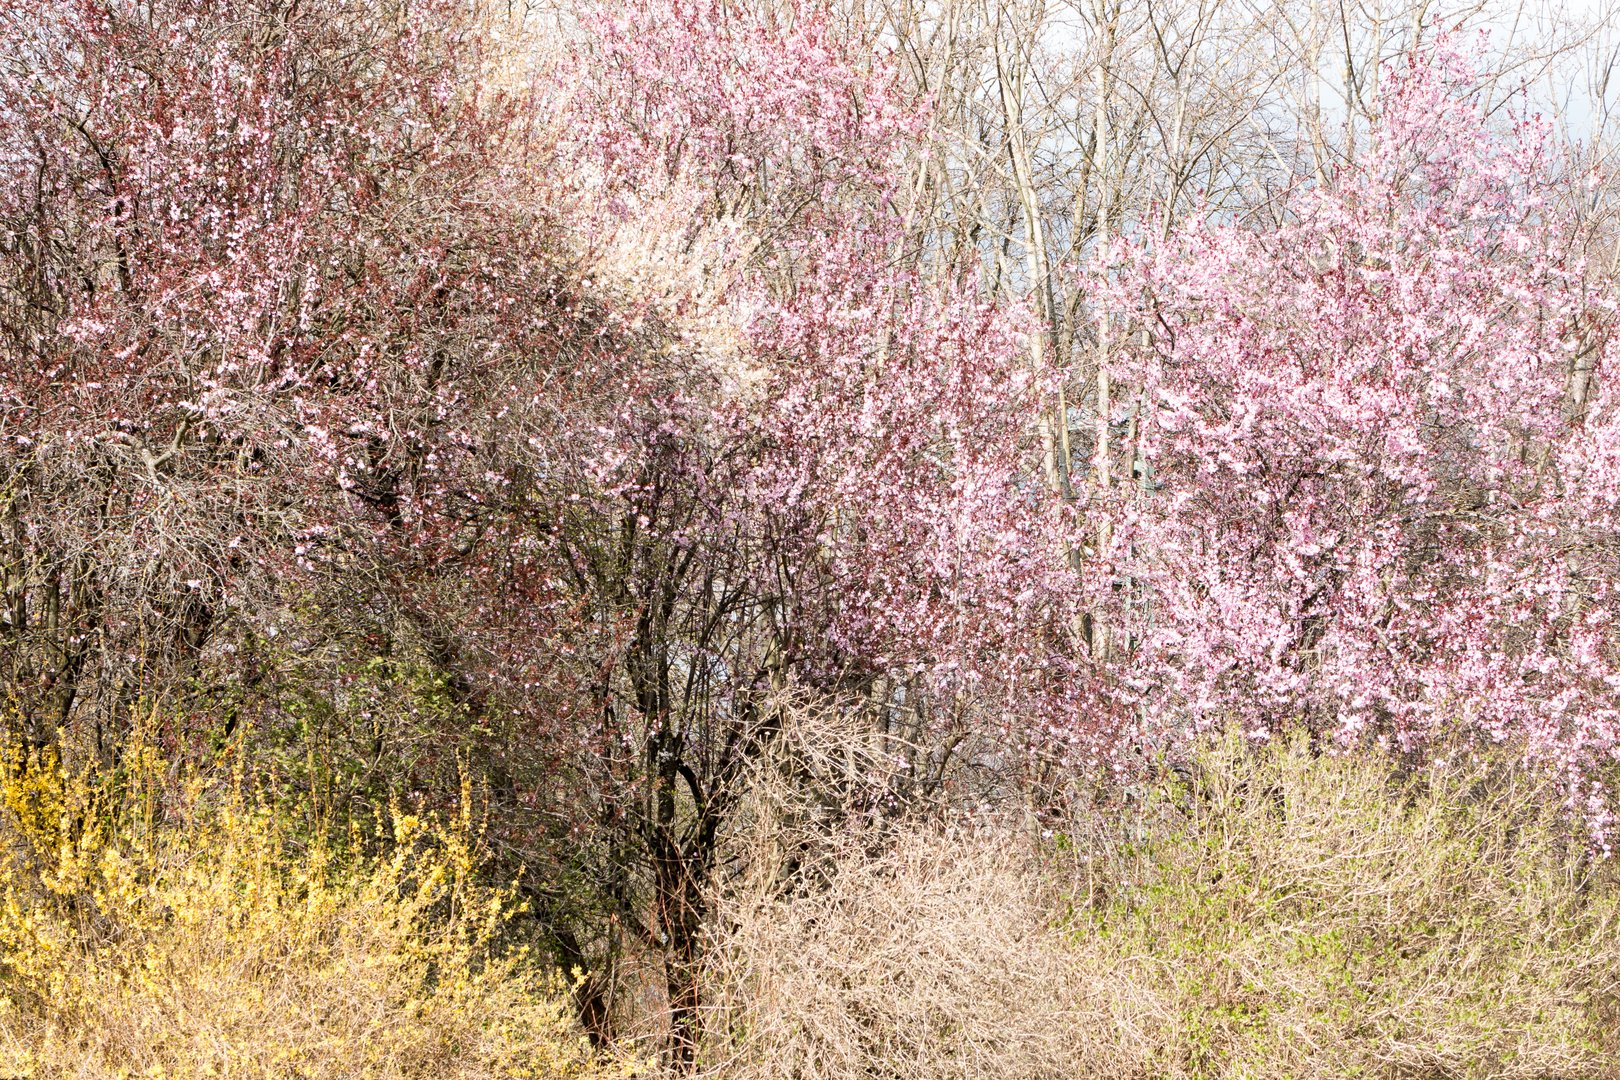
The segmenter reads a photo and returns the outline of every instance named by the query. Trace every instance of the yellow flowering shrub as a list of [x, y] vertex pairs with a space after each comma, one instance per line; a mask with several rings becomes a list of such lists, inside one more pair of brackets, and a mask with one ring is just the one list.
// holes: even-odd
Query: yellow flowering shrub
[[137, 743], [123, 761], [117, 783], [89, 781], [48, 753], [5, 759], [0, 774], [0, 1076], [259, 1077], [590, 1077], [630, 1074], [595, 1057], [568, 1015], [565, 988], [539, 974], [521, 947], [502, 947], [502, 926], [517, 910], [506, 893], [478, 882], [471, 798], [449, 823], [393, 811], [391, 835], [374, 838], [375, 856], [338, 855], [359, 847], [298, 838], [234, 784], [175, 783], [150, 749]]

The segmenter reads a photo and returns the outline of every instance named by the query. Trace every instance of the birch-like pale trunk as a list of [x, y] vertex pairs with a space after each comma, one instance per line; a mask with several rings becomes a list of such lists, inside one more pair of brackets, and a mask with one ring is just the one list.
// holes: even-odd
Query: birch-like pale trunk
[[[1027, 260], [1042, 333], [1030, 336], [1031, 364], [1040, 371], [1049, 349], [1055, 359], [1058, 337], [1057, 314], [1049, 256], [1023, 128], [1022, 91], [1023, 51], [1009, 58], [1001, 25], [1004, 12], [999, 12], [994, 42], [997, 77], [1006, 128], [1006, 145], [1024, 223]], [[1070, 450], [1066, 418], [1067, 400], [1060, 380], [1055, 419], [1043, 415], [1039, 421], [1045, 459], [1044, 470], [1049, 487], [1064, 498], [1073, 497], [1069, 473]]]
[[[1109, 255], [1113, 224], [1114, 204], [1112, 187], [1106, 180], [1110, 173], [1109, 157], [1111, 146], [1109, 107], [1113, 89], [1111, 75], [1119, 9], [1109, 6], [1109, 0], [1095, 0], [1093, 11], [1099, 38], [1100, 53], [1095, 69], [1097, 88], [1093, 125], [1095, 173], [1105, 181], [1100, 185], [1097, 224], [1098, 246], [1105, 264]], [[1109, 428], [1111, 409], [1111, 387], [1108, 369], [1111, 328], [1107, 311], [1099, 311], [1095, 369], [1095, 433], [1094, 482], [1100, 494], [1110, 487]], [[1094, 613], [1089, 623], [1091, 653], [1096, 660], [1106, 660], [1109, 653], [1109, 630], [1102, 618]], [[1112, 541], [1111, 523], [1105, 510], [1098, 515], [1096, 530], [1096, 556], [1104, 560]]]

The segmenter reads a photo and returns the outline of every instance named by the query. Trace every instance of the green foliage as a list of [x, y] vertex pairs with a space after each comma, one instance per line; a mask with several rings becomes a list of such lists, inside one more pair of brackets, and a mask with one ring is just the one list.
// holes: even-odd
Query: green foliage
[[1112, 998], [1124, 1042], [1136, 1031], [1142, 1067], [1156, 1077], [1402, 1076], [1406, 1077], [1599, 1077], [1620, 1057], [1620, 896], [1613, 865], [1591, 859], [1550, 786], [1511, 764], [1468, 756], [1405, 778], [1377, 759], [1313, 753], [1300, 741], [1260, 749], [1230, 741], [1202, 749], [1187, 780], [1173, 779], [1130, 801], [1121, 836], [1080, 845], [1067, 838], [1057, 852], [1074, 873], [1068, 930], [1082, 962], [1096, 971], [1100, 996]]

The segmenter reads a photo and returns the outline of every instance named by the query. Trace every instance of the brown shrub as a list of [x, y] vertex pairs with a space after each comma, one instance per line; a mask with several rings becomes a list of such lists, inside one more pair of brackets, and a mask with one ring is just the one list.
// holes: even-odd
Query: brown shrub
[[1098, 1019], [1084, 1009], [1077, 968], [1039, 890], [1040, 871], [1028, 847], [1004, 836], [929, 831], [893, 835], [878, 855], [854, 838], [831, 860], [824, 889], [767, 902], [736, 901], [723, 912], [730, 923], [713, 956], [705, 1065], [715, 1075], [730, 1078], [838, 1078], [878, 1075], [904, 1080], [950, 1077], [1031, 1080], [1081, 1075], [1076, 1035]]

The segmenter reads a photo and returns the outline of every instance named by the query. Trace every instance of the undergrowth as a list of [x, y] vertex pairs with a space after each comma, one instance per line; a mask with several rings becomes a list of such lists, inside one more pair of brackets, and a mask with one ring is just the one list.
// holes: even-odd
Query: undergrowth
[[1161, 1080], [1296, 1078], [1599, 1078], [1620, 1076], [1620, 886], [1613, 863], [1593, 858], [1552, 785], [1493, 755], [1405, 776], [1386, 758], [1314, 755], [1300, 742], [1257, 748], [1240, 742], [1204, 746], [1182, 778], [1111, 793], [1050, 834], [984, 826], [854, 837], [832, 854], [824, 887], [732, 900], [716, 943], [706, 1061], [713, 1077], [924, 1080], [1085, 1076]]
[[[790, 887], [769, 861], [715, 902], [699, 1072], [728, 1080], [1141, 1078], [1606, 1078], [1620, 1075], [1620, 877], [1613, 862], [1593, 858], [1553, 787], [1509, 762], [1469, 756], [1410, 775], [1377, 758], [1314, 754], [1301, 742], [1266, 746], [1212, 743], [1164, 782], [1111, 793], [1048, 834], [1001, 824], [885, 827], [828, 834], [817, 874]], [[649, 1075], [650, 1066], [604, 1058], [579, 1035], [562, 986], [510, 931], [519, 905], [480, 870], [477, 814], [470, 790], [450, 819], [423, 818], [393, 807], [380, 833], [334, 837], [293, 829], [236, 781], [186, 776], [138, 740], [116, 771], [93, 780], [44, 752], [0, 764], [0, 1076], [585, 1077]]]
[[1549, 782], [1493, 755], [1470, 754], [1405, 777], [1380, 759], [1311, 753], [1301, 741], [1260, 749], [1228, 741], [1206, 748], [1183, 777], [1145, 793], [1109, 842], [1067, 843], [1077, 902], [1065, 922], [1073, 948], [1093, 975], [1133, 989], [1110, 997], [1110, 1010], [1138, 1042], [1145, 1073], [1168, 1077], [1595, 1077], [1620, 1075], [1620, 897], [1612, 864], [1593, 859]]

